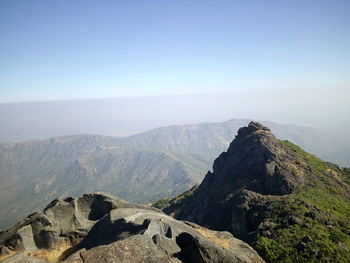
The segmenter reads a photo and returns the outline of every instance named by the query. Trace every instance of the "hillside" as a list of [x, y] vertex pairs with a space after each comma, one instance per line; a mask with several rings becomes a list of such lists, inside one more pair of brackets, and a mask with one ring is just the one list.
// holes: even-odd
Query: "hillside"
[[[205, 123], [189, 125], [163, 127], [125, 138], [119, 138], [97, 135], [80, 135], [56, 137], [48, 140], [0, 144], [0, 213], [4, 215], [0, 218], [0, 229], [7, 227], [14, 221], [37, 209], [52, 199], [63, 195], [81, 194], [87, 191], [108, 191], [128, 200], [141, 203], [150, 202], [166, 197], [173, 197], [200, 182], [207, 171], [211, 169], [211, 165], [215, 157], [224, 150], [233, 139], [239, 127], [247, 124], [249, 120], [234, 119], [221, 123]], [[332, 147], [325, 143], [329, 137], [338, 138], [337, 136], [324, 136], [323, 132], [307, 127], [269, 123], [279, 138], [290, 140], [321, 156], [325, 156], [338, 147]], [[346, 149], [346, 143], [341, 146]]]
[[0, 144], [0, 176], [1, 180], [0, 191], [0, 229], [7, 227], [16, 220], [42, 206], [50, 200], [63, 195], [81, 194], [88, 191], [109, 191], [119, 195], [129, 200], [141, 203], [159, 199], [168, 196], [175, 196], [199, 181], [199, 175], [205, 170], [201, 167], [206, 165], [202, 162], [184, 154], [179, 157], [164, 152], [126, 149], [115, 146], [107, 146], [109, 137], [83, 135], [81, 136], [60, 137], [44, 141], [37, 141], [13, 144]]
[[350, 238], [350, 170], [340, 168], [336, 165], [325, 162], [301, 149], [288, 141], [277, 140], [270, 130], [258, 123], [252, 122], [248, 126], [239, 129], [238, 134], [226, 152], [224, 152], [214, 161], [213, 172], [208, 172], [203, 181], [200, 185], [171, 200], [158, 201], [155, 205], [164, 207], [164, 211], [178, 219], [191, 221], [214, 230], [225, 230], [250, 243], [267, 262], [349, 262]]

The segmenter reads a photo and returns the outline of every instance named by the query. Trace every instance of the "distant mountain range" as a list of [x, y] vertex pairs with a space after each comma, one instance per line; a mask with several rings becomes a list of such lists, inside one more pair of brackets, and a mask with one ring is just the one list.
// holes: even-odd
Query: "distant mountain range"
[[[7, 227], [15, 221], [33, 211], [38, 209], [54, 198], [65, 195], [78, 195], [90, 191], [108, 191], [123, 198], [140, 203], [150, 202], [166, 197], [176, 196], [202, 180], [206, 172], [211, 169], [212, 162], [217, 155], [224, 150], [234, 138], [238, 128], [247, 124], [249, 120], [234, 119], [221, 123], [205, 123], [189, 125], [164, 127], [148, 131], [126, 138], [120, 138], [96, 135], [80, 135], [57, 137], [47, 140], [0, 144], [0, 176], [1, 180], [0, 191], [0, 229]], [[343, 165], [349, 165], [349, 155], [348, 143], [341, 140], [337, 133], [332, 134], [306, 127], [263, 122], [270, 127], [277, 137], [289, 140], [297, 144], [327, 160]]]

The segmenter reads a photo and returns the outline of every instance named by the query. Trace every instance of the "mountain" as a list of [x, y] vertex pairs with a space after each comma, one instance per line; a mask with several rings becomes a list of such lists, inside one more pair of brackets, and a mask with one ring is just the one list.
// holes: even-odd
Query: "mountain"
[[[0, 191], [0, 212], [1, 216], [0, 223], [1, 228], [5, 228], [24, 215], [32, 212], [58, 196], [81, 194], [88, 191], [110, 191], [132, 201], [147, 202], [169, 196], [175, 196], [200, 180], [199, 174], [206, 170], [201, 168], [201, 162], [183, 154], [182, 161], [170, 153], [121, 148], [110, 143], [110, 137], [82, 135], [78, 136], [59, 137], [43, 141], [36, 141], [12, 144], [0, 144], [0, 176], [1, 180]], [[192, 167], [189, 163], [193, 163]]]
[[235, 238], [229, 233], [208, 230], [195, 224], [176, 220], [153, 208], [134, 204], [105, 193], [88, 193], [79, 198], [67, 197], [54, 200], [41, 211], [30, 215], [9, 229], [0, 233], [0, 261], [6, 263], [22, 262], [31, 263], [52, 263], [56, 262], [75, 263], [115, 262], [126, 263], [157, 263], [161, 262], [180, 263], [198, 262], [205, 263], [233, 263], [264, 263], [261, 257], [247, 244]]
[[[185, 152], [192, 153], [196, 153], [201, 155], [210, 156], [211, 161], [218, 155], [227, 148], [227, 147], [234, 138], [236, 133], [239, 128], [248, 124], [252, 120], [246, 119], [231, 119], [227, 121], [215, 123], [204, 123], [185, 125], [179, 125], [162, 127], [131, 136], [119, 142], [123, 145], [133, 146], [139, 149], [153, 149], [184, 153]], [[331, 161], [343, 166], [350, 166], [350, 159], [349, 161], [350, 152], [349, 148], [350, 144], [350, 140], [345, 136], [341, 130], [326, 131], [304, 126], [288, 124], [282, 124], [266, 121], [262, 121], [261, 123], [271, 128], [272, 131], [278, 138], [288, 140], [296, 144], [328, 161]]]
[[269, 128], [255, 122], [250, 122], [249, 126], [240, 128], [237, 135], [230, 145], [227, 151], [222, 153], [213, 163], [213, 172], [208, 172], [200, 185], [171, 200], [166, 199], [158, 202], [154, 205], [165, 207], [164, 211], [178, 219], [190, 221], [214, 230], [227, 231], [251, 244], [267, 262], [350, 262], [350, 170], [340, 168], [336, 165], [325, 162], [310, 154], [288, 141], [277, 140]]
[[[165, 197], [174, 197], [196, 184], [200, 183], [207, 171], [211, 169], [211, 164], [217, 155], [224, 150], [233, 138], [239, 127], [247, 124], [249, 120], [232, 119], [228, 121], [219, 123], [205, 123], [189, 125], [163, 127], [125, 138], [96, 135], [80, 135], [56, 137], [47, 140], [0, 144], [0, 215], [0, 229], [4, 229], [20, 218], [38, 209], [54, 198], [60, 196], [81, 194], [90, 191], [108, 191], [130, 201], [141, 203], [152, 202]], [[288, 139], [323, 157], [346, 148], [348, 144], [344, 143], [340, 146], [328, 146], [327, 139], [341, 138], [341, 136], [326, 136], [322, 131], [302, 126], [268, 123], [279, 138]], [[345, 159], [348, 148], [343, 153]]]

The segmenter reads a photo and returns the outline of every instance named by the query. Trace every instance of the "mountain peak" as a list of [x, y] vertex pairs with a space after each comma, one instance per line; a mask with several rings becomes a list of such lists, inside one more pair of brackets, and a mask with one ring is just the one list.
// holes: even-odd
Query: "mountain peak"
[[255, 133], [262, 133], [267, 134], [271, 133], [271, 130], [268, 128], [257, 122], [253, 121], [251, 121], [248, 125], [247, 127], [243, 127], [238, 130], [238, 137], [245, 137], [251, 135]]
[[303, 178], [298, 175], [293, 173], [292, 168], [297, 161], [294, 153], [282, 145], [271, 132], [270, 129], [257, 122], [250, 122], [248, 126], [240, 128], [237, 135], [230, 145], [227, 151], [221, 154], [214, 162], [213, 169], [213, 173], [208, 173], [203, 183], [214, 188], [222, 188], [225, 193], [244, 188], [261, 194], [278, 195], [290, 193], [296, 186], [305, 183]]
[[[280, 141], [271, 133], [270, 129], [256, 122], [251, 122], [248, 126], [240, 128], [237, 135], [230, 145], [227, 151], [222, 153], [214, 162], [213, 172], [208, 172], [203, 181], [199, 186], [170, 201], [164, 211], [180, 219], [194, 222], [208, 227], [215, 230], [226, 230], [247, 241], [254, 246], [272, 262], [280, 261], [280, 257], [292, 262], [299, 262], [300, 250], [300, 243], [309, 230], [300, 231], [295, 239], [286, 240], [286, 236], [280, 234], [282, 230], [291, 236], [295, 235], [294, 229], [310, 226], [302, 224], [308, 222], [328, 233], [329, 229], [329, 222], [348, 220], [348, 216], [345, 210], [349, 208], [350, 175], [347, 171], [329, 163], [324, 162], [315, 156], [304, 151], [297, 146], [287, 141]], [[283, 251], [277, 256], [270, 257], [269, 249], [264, 242], [273, 242], [276, 237], [279, 241], [275, 244], [286, 244], [292, 248], [289, 252]], [[342, 253], [346, 250], [335, 244], [334, 249]], [[337, 231], [349, 231], [346, 223], [343, 227], [339, 227]], [[311, 234], [315, 241], [318, 237], [318, 231]], [[338, 217], [333, 217], [328, 211], [333, 211]], [[341, 204], [339, 209], [334, 206], [334, 202]], [[328, 245], [332, 240], [323, 241]], [[334, 223], [331, 229], [337, 228]], [[325, 251], [319, 254], [327, 255]], [[310, 253], [310, 249], [303, 247]], [[310, 257], [305, 254], [305, 258]]]

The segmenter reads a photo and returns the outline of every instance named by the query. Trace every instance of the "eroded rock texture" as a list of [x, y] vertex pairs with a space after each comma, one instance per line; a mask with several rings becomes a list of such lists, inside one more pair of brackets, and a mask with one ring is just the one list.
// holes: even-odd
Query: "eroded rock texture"
[[36, 257], [34, 253], [27, 253], [51, 248], [63, 241], [72, 243], [72, 247], [65, 250], [59, 258], [59, 260], [66, 263], [127, 262], [139, 263], [182, 262], [224, 263], [235, 262], [264, 262], [256, 252], [247, 244], [233, 237], [230, 233], [211, 231], [192, 223], [179, 221], [155, 209], [134, 204], [106, 194], [98, 193], [92, 193], [76, 199], [72, 198], [58, 199], [53, 201], [42, 211], [29, 216], [24, 220], [0, 235], [0, 245], [2, 253], [16, 253], [2, 262], [41, 263], [48, 261]]

